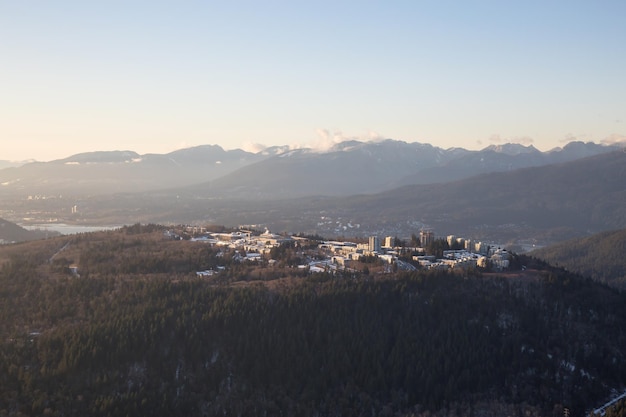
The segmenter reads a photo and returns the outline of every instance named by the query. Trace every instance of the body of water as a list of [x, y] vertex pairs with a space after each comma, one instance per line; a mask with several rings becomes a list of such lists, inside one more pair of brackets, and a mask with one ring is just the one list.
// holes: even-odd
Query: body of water
[[97, 231], [114, 230], [119, 228], [123, 226], [97, 226], [75, 225], [70, 225], [62, 223], [51, 223], [47, 224], [40, 224], [22, 225], [25, 229], [30, 230], [54, 231], [65, 235], [92, 232]]

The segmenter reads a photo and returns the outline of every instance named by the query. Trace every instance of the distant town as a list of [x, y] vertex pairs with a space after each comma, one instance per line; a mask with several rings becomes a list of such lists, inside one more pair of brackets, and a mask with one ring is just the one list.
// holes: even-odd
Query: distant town
[[[325, 240], [318, 236], [311, 237], [294, 235], [281, 235], [272, 233], [267, 229], [263, 232], [241, 228], [237, 231], [216, 233], [207, 231], [204, 227], [188, 226], [181, 230], [169, 229], [164, 232], [165, 237], [172, 239], [187, 239], [191, 241], [235, 251], [235, 261], [262, 263], [272, 266], [280, 260], [274, 258], [280, 248], [292, 248], [295, 252], [297, 264], [292, 266], [310, 273], [365, 272], [376, 271], [386, 273], [405, 270], [410, 271], [419, 269], [434, 270], [464, 270], [477, 268], [501, 271], [510, 267], [510, 254], [505, 248], [451, 235], [445, 238], [435, 238], [433, 230], [421, 230], [418, 236], [414, 234], [409, 242], [393, 236], [371, 236], [366, 240]], [[220, 272], [224, 266], [216, 269], [197, 271], [197, 276], [211, 276]]]

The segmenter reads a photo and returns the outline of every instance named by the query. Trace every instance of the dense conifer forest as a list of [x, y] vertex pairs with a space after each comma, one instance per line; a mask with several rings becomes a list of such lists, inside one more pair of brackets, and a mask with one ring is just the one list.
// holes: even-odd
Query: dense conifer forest
[[570, 240], [534, 251], [533, 256], [543, 259], [552, 264], [563, 266], [569, 270], [622, 289], [626, 289], [626, 244], [626, 229], [602, 232], [589, 237]]
[[[0, 248], [0, 416], [44, 415], [73, 416], [266, 416], [541, 416], [584, 415], [626, 383], [626, 297], [617, 290], [520, 255], [514, 262], [521, 270], [507, 274], [427, 272], [307, 274], [281, 261], [274, 266], [238, 263], [233, 252], [200, 243], [167, 239], [159, 226], [135, 226], [116, 231], [57, 238]], [[197, 277], [194, 271], [224, 265], [226, 270], [209, 278]], [[276, 252], [272, 255], [295, 258], [301, 255], [291, 249]], [[78, 272], [68, 268], [77, 263]]]

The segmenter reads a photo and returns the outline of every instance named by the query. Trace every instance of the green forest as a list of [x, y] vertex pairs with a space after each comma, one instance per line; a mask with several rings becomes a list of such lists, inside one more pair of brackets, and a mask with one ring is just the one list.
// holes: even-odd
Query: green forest
[[[524, 273], [496, 274], [432, 272], [422, 271], [386, 274], [303, 274], [287, 264], [275, 268], [236, 264], [231, 253], [199, 243], [164, 239], [161, 229], [154, 227], [134, 228], [12, 245], [0, 249], [0, 416], [277, 416], [479, 416], [483, 415], [540, 416], [584, 415], [626, 384], [626, 297], [620, 291], [527, 257], [518, 257], [516, 263], [524, 266]], [[228, 269], [216, 277], [198, 278], [193, 271], [225, 264]], [[80, 264], [78, 275], [67, 270], [69, 264]], [[276, 251], [275, 256], [295, 256], [287, 251]]]

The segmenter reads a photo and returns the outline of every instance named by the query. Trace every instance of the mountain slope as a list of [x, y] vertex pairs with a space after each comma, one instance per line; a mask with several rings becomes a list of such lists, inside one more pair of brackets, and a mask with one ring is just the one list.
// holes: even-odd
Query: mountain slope
[[[0, 305], [0, 408], [12, 415], [127, 415], [131, 416], [250, 415], [318, 416], [323, 415], [449, 415], [562, 415], [566, 406], [573, 416], [581, 416], [608, 393], [626, 383], [626, 295], [608, 287], [524, 257], [515, 260], [528, 269], [503, 276], [425, 272], [346, 277], [323, 274], [294, 279], [276, 278], [296, 273], [293, 268], [239, 265], [222, 249], [203, 243], [166, 239], [160, 226], [134, 226], [115, 231], [58, 238], [0, 249], [0, 292], [4, 301]], [[194, 268], [216, 261], [228, 269], [213, 279], [196, 279]], [[71, 273], [66, 266], [78, 261], [80, 277]], [[250, 281], [253, 268], [259, 281]]]
[[507, 241], [511, 239], [535, 239], [552, 242], [599, 231], [626, 227], [626, 153], [619, 151], [564, 163], [500, 173], [486, 174], [464, 180], [441, 184], [407, 186], [377, 194], [345, 197], [322, 197], [295, 199], [232, 202], [196, 197], [187, 199], [186, 209], [179, 211], [185, 221], [210, 217], [212, 222], [231, 225], [242, 224], [267, 224], [273, 230], [318, 232], [323, 235], [352, 234], [388, 234], [403, 233], [425, 226], [434, 228], [439, 235], [463, 233], [470, 237]]
[[141, 155], [131, 151], [92, 152], [76, 155], [56, 161], [31, 163], [18, 167], [0, 170], [0, 192], [6, 195], [35, 194], [53, 195], [57, 194], [92, 195], [119, 192], [139, 192], [161, 188], [182, 186], [213, 179], [267, 157], [238, 150], [226, 151], [218, 146], [206, 145], [172, 152], [164, 155], [158, 154]]
[[550, 263], [559, 265], [569, 270], [626, 290], [626, 234], [626, 229], [614, 231], [608, 231], [584, 238], [570, 240], [533, 251], [529, 254]]
[[[263, 224], [277, 231], [301, 231], [332, 235], [406, 235], [425, 227], [433, 227], [439, 235], [462, 234], [475, 239], [492, 240], [503, 243], [519, 239], [553, 242], [600, 231], [626, 227], [625, 200], [625, 153], [620, 151], [558, 164], [493, 173], [447, 183], [407, 186], [376, 194], [373, 190], [389, 188], [408, 171], [447, 162], [451, 164], [480, 154], [493, 155], [506, 162], [517, 155], [536, 156], [536, 150], [506, 147], [478, 152], [462, 150], [442, 150], [429, 145], [411, 144], [395, 141], [385, 141], [378, 143], [349, 142], [340, 144], [330, 152], [316, 154], [309, 150], [292, 151], [272, 156], [280, 148], [248, 160], [249, 154], [206, 147], [164, 155], [138, 155], [134, 154], [92, 155], [97, 161], [108, 158], [107, 162], [95, 162], [84, 156], [58, 162], [68, 174], [73, 168], [82, 173], [81, 178], [67, 177], [63, 183], [67, 191], [53, 199], [1, 198], [2, 209], [11, 214], [10, 220], [26, 217], [92, 224], [131, 224], [137, 222], [209, 223], [230, 225]], [[248, 165], [215, 181], [190, 187], [174, 186], [186, 174], [189, 181], [199, 178], [212, 167], [226, 166], [230, 170], [236, 163]], [[50, 178], [22, 191], [28, 196], [38, 189], [45, 195], [53, 190], [54, 175], [50, 172]], [[609, 148], [573, 144], [566, 147], [578, 155]], [[137, 191], [151, 187], [160, 189], [151, 193], [99, 194], [102, 190]], [[117, 167], [117, 180], [104, 173]], [[85, 173], [100, 170], [102, 174], [90, 179]], [[11, 186], [1, 185], [0, 192], [4, 195]], [[72, 216], [70, 208], [78, 206], [78, 212]], [[42, 170], [52, 169], [49, 164], [42, 164]], [[135, 177], [131, 169], [135, 169], [142, 174]], [[39, 168], [38, 164], [29, 164], [31, 169]], [[266, 158], [254, 164], [254, 158]], [[100, 182], [104, 188], [95, 189]], [[395, 165], [393, 160], [404, 161]], [[85, 194], [71, 195], [79, 191]]]
[[7, 243], [24, 241], [38, 239], [42, 238], [46, 236], [46, 232], [34, 231], [30, 231], [21, 227], [14, 223], [5, 220], [0, 218], [0, 243]]
[[309, 149], [292, 150], [241, 169], [213, 181], [209, 184], [202, 184], [189, 188], [194, 193], [209, 193], [227, 197], [264, 198], [287, 197], [291, 198], [309, 195], [341, 195], [368, 192], [373, 193], [388, 189], [400, 178], [423, 168], [447, 161], [469, 151], [461, 150], [450, 152], [430, 145], [387, 140], [386, 141], [365, 143], [356, 141], [344, 142], [325, 152], [316, 152]]
[[523, 167], [543, 165], [610, 151], [616, 147], [602, 146], [590, 143], [572, 143], [549, 152], [540, 152], [532, 147], [510, 144], [489, 147], [481, 151], [470, 151], [458, 148], [442, 149], [428, 144], [412, 143], [388, 139], [380, 142], [349, 141], [337, 144], [329, 150], [321, 152], [304, 149], [291, 150], [278, 146], [254, 153], [237, 150], [226, 151], [217, 145], [207, 145], [179, 150], [164, 155], [152, 154], [140, 155], [132, 151], [89, 152], [50, 162], [28, 163], [18, 167], [0, 169], [0, 193], [5, 196], [44, 195], [69, 195], [78, 196], [127, 192], [140, 192], [168, 188], [179, 188], [199, 184], [183, 192], [231, 198], [290, 198], [315, 195], [343, 195], [380, 192], [404, 185], [438, 183], [469, 177], [481, 173], [512, 170]]
[[562, 164], [557, 164], [502, 173], [487, 174], [461, 181], [438, 185], [410, 186], [379, 194], [375, 197], [353, 197], [340, 203], [353, 213], [367, 213], [367, 217], [394, 216], [398, 218], [415, 218], [416, 214], [427, 223], [446, 230], [465, 229], [475, 227], [477, 231], [483, 225], [494, 227], [508, 224], [519, 231], [527, 228], [536, 231], [561, 229], [565, 236], [568, 232], [581, 233], [626, 227], [626, 214], [623, 209], [626, 205], [626, 153], [617, 151]]
[[[601, 284], [524, 257], [516, 257], [514, 264], [528, 267], [499, 276], [468, 271], [465, 275], [421, 271], [378, 276], [321, 274], [286, 280], [282, 278], [293, 269], [279, 262], [274, 266], [237, 264], [232, 251], [204, 243], [174, 240], [163, 235], [163, 227], [137, 225], [114, 231], [63, 237], [0, 248], [0, 316], [0, 409], [11, 415], [127, 415], [131, 416], [250, 415], [314, 416], [319, 415], [444, 415], [449, 416], [486, 415], [560, 415], [566, 406], [578, 417], [626, 381], [626, 295]], [[209, 263], [227, 267], [211, 279], [197, 279], [194, 270]], [[67, 266], [77, 263], [78, 275], [69, 271]]]
[[441, 183], [470, 177], [483, 173], [504, 172], [527, 167], [539, 166], [578, 159], [584, 157], [608, 152], [617, 148], [579, 142], [547, 152], [541, 152], [531, 146], [527, 147], [511, 144], [488, 147], [481, 151], [472, 151], [456, 148], [446, 150], [426, 144], [402, 142], [388, 139], [380, 142], [363, 142], [353, 141], [341, 143], [325, 152], [314, 152], [307, 149], [293, 150], [245, 167], [208, 183], [190, 187], [187, 191], [200, 195], [209, 195], [227, 198], [290, 198], [317, 195], [336, 196], [366, 193], [371, 194], [389, 190], [404, 185]]
[[423, 184], [438, 182], [448, 182], [487, 173], [512, 171], [518, 169], [571, 161], [620, 149], [616, 147], [609, 147], [592, 143], [570, 142], [562, 148], [557, 148], [543, 153], [532, 146], [525, 147], [517, 144], [492, 145], [480, 151], [461, 156], [441, 166], [426, 168], [418, 173], [402, 179], [400, 185]]

